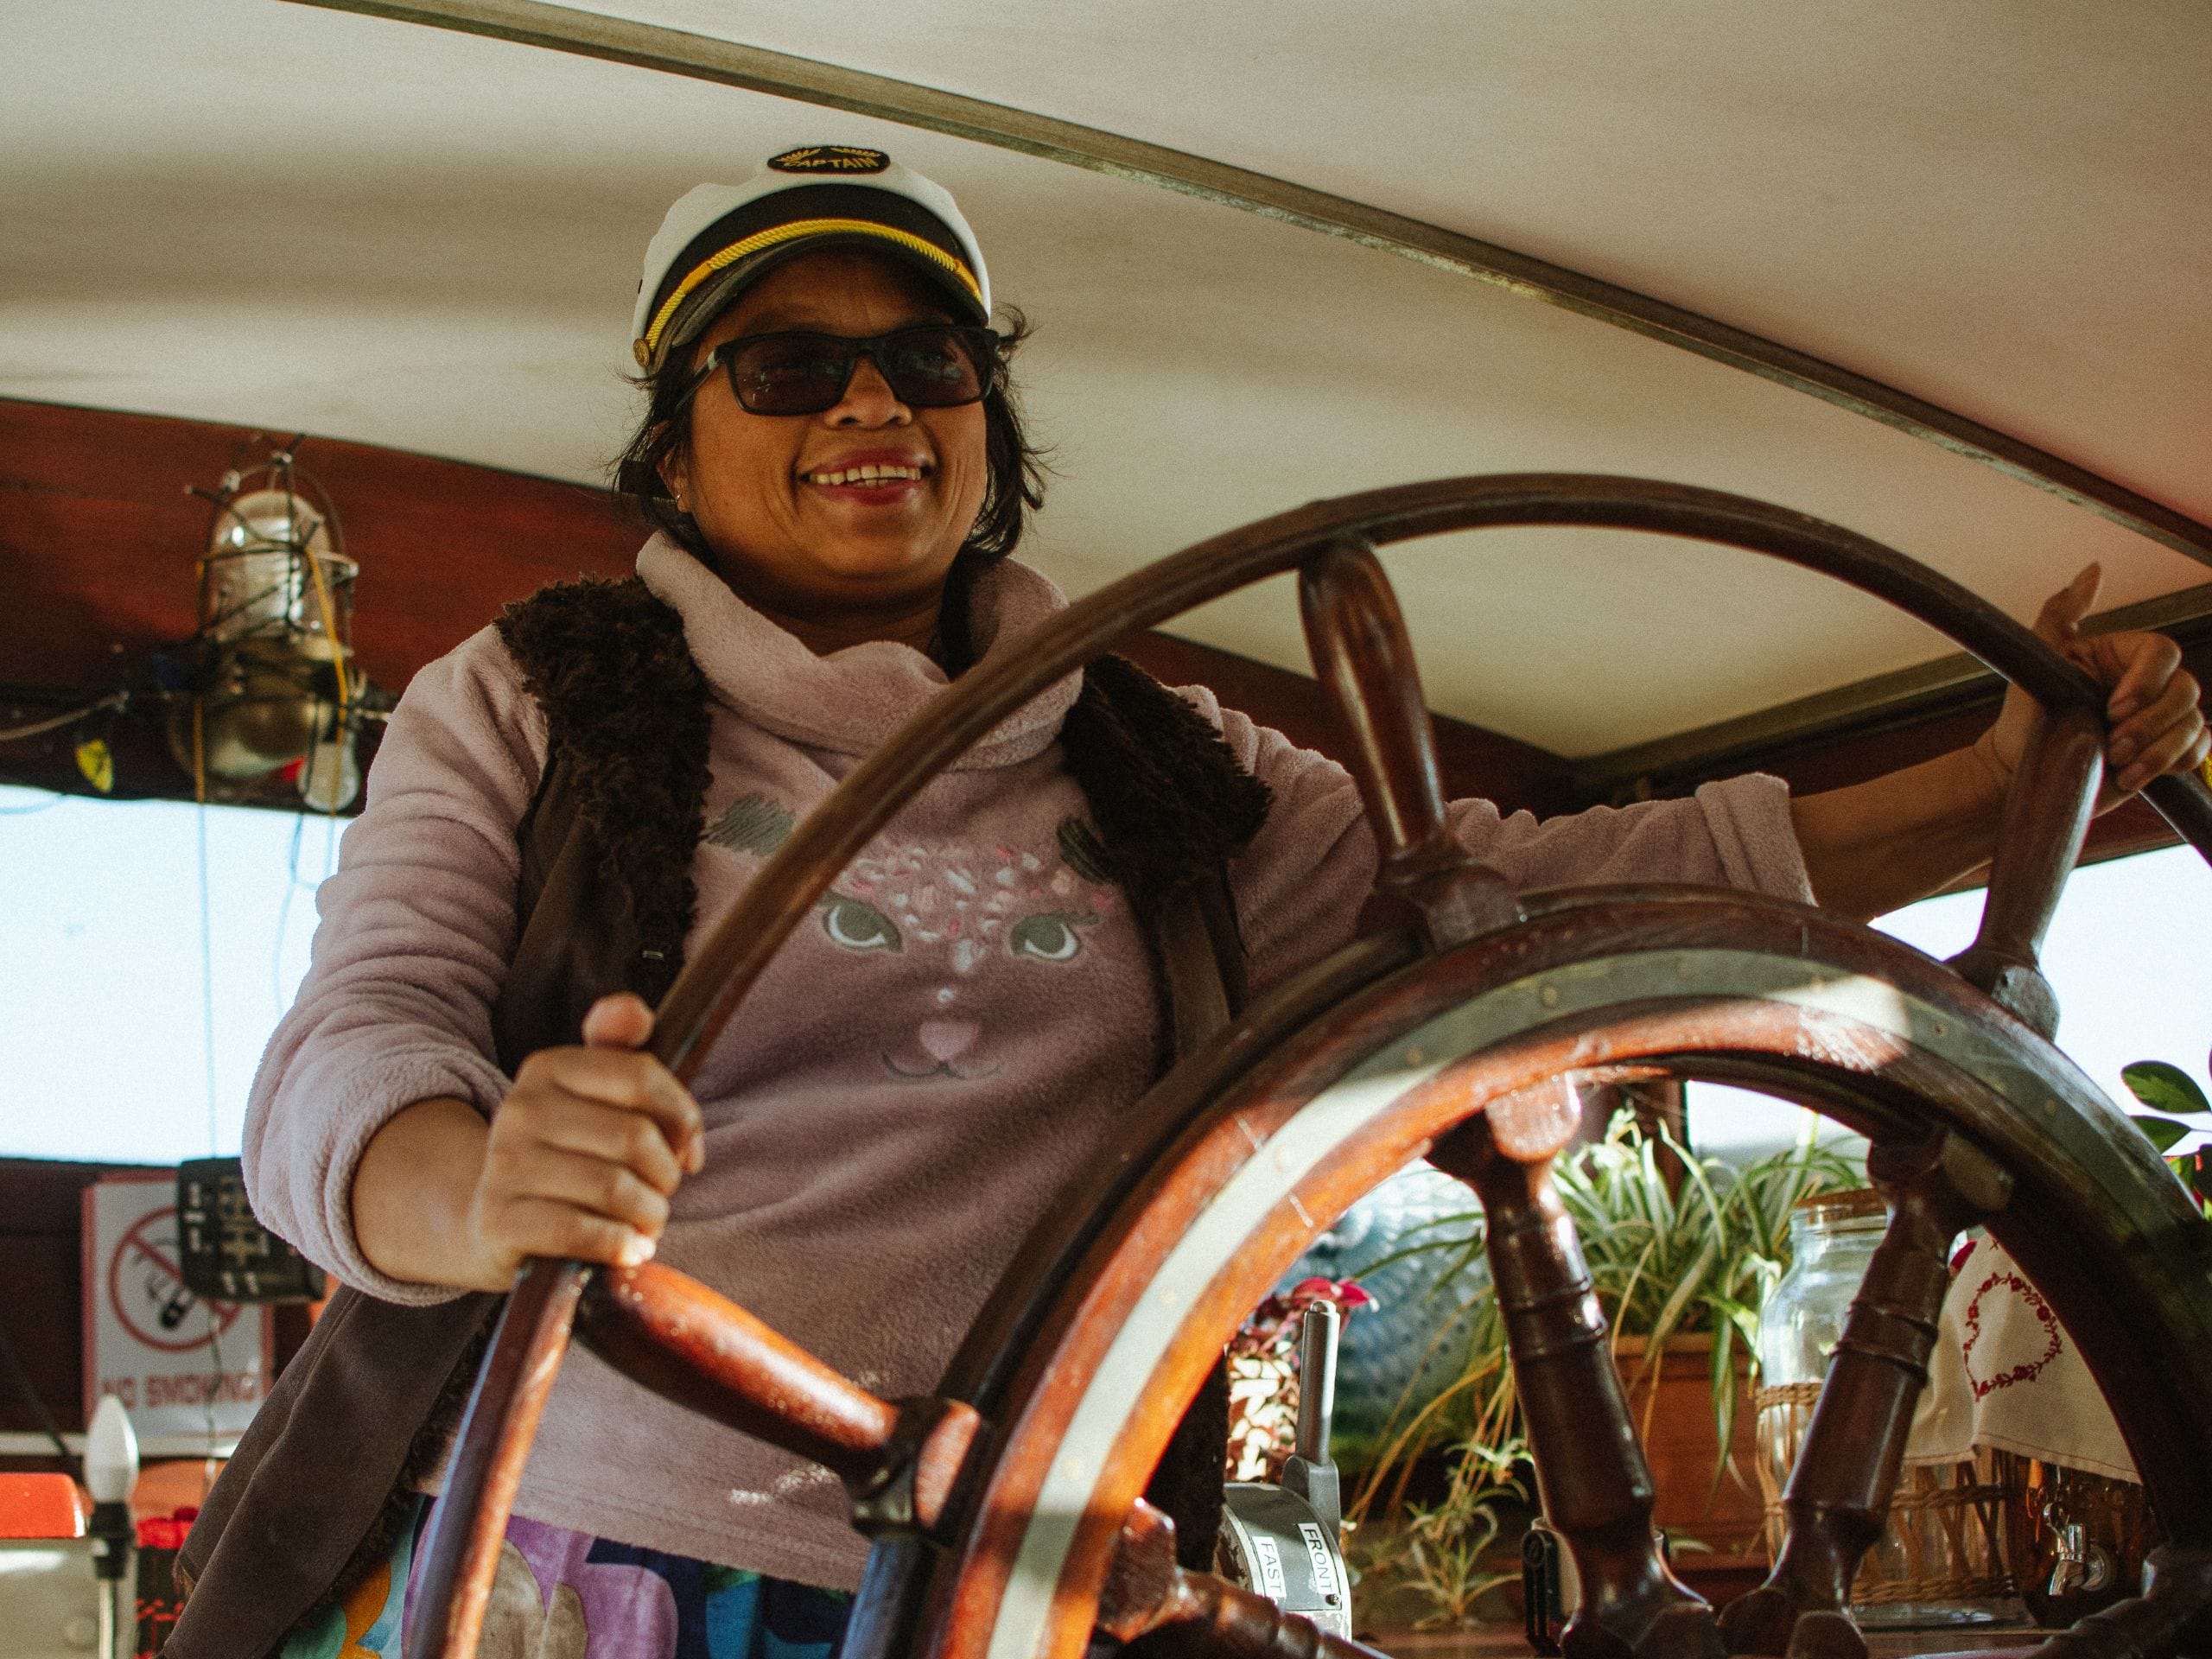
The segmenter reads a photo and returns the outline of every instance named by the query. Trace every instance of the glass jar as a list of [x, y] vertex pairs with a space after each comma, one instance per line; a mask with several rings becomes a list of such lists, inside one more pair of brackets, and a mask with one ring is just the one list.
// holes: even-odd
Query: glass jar
[[1821, 1194], [1798, 1201], [1790, 1217], [1790, 1264], [1761, 1306], [1758, 1350], [1763, 1393], [1792, 1386], [1803, 1399], [1807, 1418], [1843, 1327], [1849, 1306], [1887, 1224], [1887, 1210], [1878, 1194], [1869, 1189]]
[[[2005, 1493], [1992, 1453], [1980, 1453], [1974, 1461], [1944, 1466], [1907, 1465], [1901, 1475], [1883, 1537], [1866, 1553], [1852, 1587], [1850, 1611], [1865, 1628], [1923, 1628], [2020, 1622], [2024, 1616], [2007, 1572], [2003, 1544]], [[1887, 1224], [1887, 1211], [1878, 1192], [1861, 1189], [1800, 1199], [1791, 1217], [1791, 1262], [1761, 1307], [1759, 1339], [1760, 1384], [1756, 1393], [1760, 1484], [1766, 1503], [1769, 1547], [1778, 1552], [1782, 1541], [1782, 1497], [1851, 1304]]]

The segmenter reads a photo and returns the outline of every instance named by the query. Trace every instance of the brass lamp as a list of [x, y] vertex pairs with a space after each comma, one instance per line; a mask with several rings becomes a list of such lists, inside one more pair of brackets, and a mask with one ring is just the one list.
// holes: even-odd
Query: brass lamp
[[344, 554], [337, 518], [318, 489], [296, 467], [289, 448], [249, 474], [228, 474], [218, 493], [207, 550], [199, 563], [198, 660], [193, 695], [173, 706], [168, 733], [170, 747], [204, 796], [208, 779], [243, 783], [298, 761], [300, 793], [309, 806], [334, 812], [351, 804], [360, 786], [352, 721], [363, 689], [350, 645], [352, 591], [359, 566]]

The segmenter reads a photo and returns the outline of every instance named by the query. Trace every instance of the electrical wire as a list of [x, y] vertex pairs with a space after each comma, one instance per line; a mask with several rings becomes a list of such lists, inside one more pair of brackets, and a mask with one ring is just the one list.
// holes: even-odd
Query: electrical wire
[[207, 1087], [209, 1155], [216, 1155], [219, 1114], [215, 1059], [215, 1047], [212, 912], [207, 845], [207, 807], [204, 800], [197, 805], [199, 875], [200, 890], [200, 936], [203, 987], [203, 1052]]
[[[335, 613], [321, 559], [309, 544], [302, 548], [302, 556], [308, 564], [323, 622], [325, 636], [330, 647], [340, 720], [350, 700], [345, 663], [345, 644], [339, 637]], [[290, 473], [288, 466], [287, 475], [288, 504], [290, 499]]]
[[39, 1395], [3, 1326], [0, 1325], [0, 1357], [40, 1429], [52, 1440], [60, 1457], [81, 1471], [80, 1460], [72, 1452], [43, 1398]]
[[[283, 983], [283, 970], [290, 909], [295, 893], [300, 889], [299, 859], [308, 814], [304, 810], [296, 814], [288, 856], [288, 879], [279, 911], [270, 966], [272, 1001], [276, 1012], [281, 1016], [285, 1007]], [[310, 747], [309, 768], [311, 772], [313, 751]]]
[[25, 725], [0, 731], [0, 742], [14, 741], [45, 734], [99, 713], [124, 707], [129, 699], [126, 692], [117, 690], [75, 710]]
[[204, 759], [203, 719], [204, 700], [196, 696], [194, 701], [193, 747], [195, 798], [202, 969], [203, 1051], [206, 1078], [209, 1156], [217, 1155], [219, 1109], [215, 1058], [214, 998], [212, 933], [212, 900], [207, 829], [208, 811]]

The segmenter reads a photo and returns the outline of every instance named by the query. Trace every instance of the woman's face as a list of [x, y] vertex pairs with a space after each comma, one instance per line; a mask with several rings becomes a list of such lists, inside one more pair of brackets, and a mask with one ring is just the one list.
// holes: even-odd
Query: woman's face
[[[979, 512], [987, 482], [984, 410], [980, 404], [949, 408], [911, 408], [894, 397], [872, 359], [858, 360], [842, 401], [817, 415], [755, 416], [738, 404], [726, 374], [710, 376], [692, 401], [690, 443], [669, 461], [666, 479], [721, 561], [722, 575], [745, 596], [786, 616], [817, 621], [931, 604]], [[754, 283], [693, 346], [694, 371], [716, 346], [739, 337], [793, 330], [868, 338], [914, 324], [953, 321], [920, 282], [895, 264], [861, 251], [827, 250], [793, 259]], [[862, 483], [832, 480], [865, 464], [907, 469], [913, 475]]]

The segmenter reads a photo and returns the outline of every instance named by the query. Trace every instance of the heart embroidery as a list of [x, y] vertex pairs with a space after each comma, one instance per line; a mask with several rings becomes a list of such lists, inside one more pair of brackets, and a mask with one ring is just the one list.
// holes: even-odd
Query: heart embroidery
[[[1964, 1312], [1962, 1358], [1972, 1390], [1978, 1400], [1994, 1390], [2031, 1381], [2063, 1351], [2063, 1334], [2056, 1316], [2034, 1287], [2016, 1273], [2003, 1271], [1991, 1273], [1976, 1288]], [[2044, 1344], [2043, 1353], [2031, 1360], [2016, 1363], [1986, 1377], [1975, 1374], [1974, 1352], [1983, 1333], [1982, 1316], [1983, 1299], [1993, 1291], [2018, 1298], [2039, 1325]], [[2017, 1344], [2020, 1323], [2007, 1331]]]

